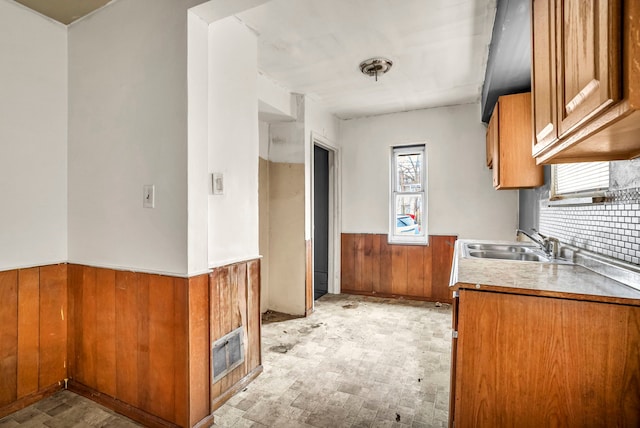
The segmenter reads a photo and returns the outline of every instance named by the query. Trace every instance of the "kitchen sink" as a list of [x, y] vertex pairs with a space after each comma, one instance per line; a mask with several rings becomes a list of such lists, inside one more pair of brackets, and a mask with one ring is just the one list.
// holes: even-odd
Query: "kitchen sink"
[[466, 247], [469, 250], [476, 250], [498, 252], [517, 253], [521, 253], [532, 252], [537, 248], [530, 246], [521, 245], [501, 244], [467, 244]]
[[557, 253], [560, 257], [554, 258], [547, 255], [537, 246], [530, 243], [518, 243], [520, 242], [506, 243], [476, 242], [469, 242], [464, 244], [463, 251], [463, 257], [468, 258], [494, 259], [503, 260], [549, 263], [564, 264], [573, 264], [572, 257], [565, 257], [562, 252]]
[[468, 255], [471, 257], [478, 258], [498, 259], [507, 260], [529, 261], [538, 262], [549, 262], [550, 259], [540, 254], [532, 252], [528, 252], [525, 250], [517, 248], [517, 250], [523, 250], [521, 251], [491, 251], [485, 250], [469, 251]]

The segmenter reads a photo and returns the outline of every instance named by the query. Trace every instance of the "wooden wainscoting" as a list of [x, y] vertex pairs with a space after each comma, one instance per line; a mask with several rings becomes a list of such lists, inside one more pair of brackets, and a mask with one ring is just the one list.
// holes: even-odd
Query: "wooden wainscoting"
[[87, 396], [148, 426], [192, 426], [199, 420], [209, 415], [208, 395], [209, 357], [208, 334], [208, 288], [207, 275], [190, 279], [143, 273], [121, 271], [77, 265], [69, 265], [69, 338], [68, 342], [70, 390]]
[[61, 264], [33, 268], [4, 271], [0, 273], [0, 417], [7, 415], [63, 388], [67, 372], [66, 364], [67, 356], [66, 346], [67, 340], [67, 265]]
[[234, 394], [244, 387], [262, 371], [261, 358], [260, 270], [260, 263], [259, 259], [215, 268], [210, 275], [209, 283], [210, 289], [210, 343], [213, 344], [218, 339], [238, 328], [243, 327], [245, 351], [243, 363], [213, 384], [213, 373], [209, 381], [211, 385], [211, 411], [216, 410]]
[[403, 297], [431, 301], [452, 302], [449, 286], [449, 280], [456, 236], [429, 236], [429, 246], [388, 244], [386, 234], [341, 234], [341, 291], [346, 293], [392, 297]]
[[312, 314], [314, 310], [314, 295], [313, 272], [313, 247], [312, 240], [305, 240], [305, 255], [306, 259], [305, 268], [305, 316], [308, 316]]

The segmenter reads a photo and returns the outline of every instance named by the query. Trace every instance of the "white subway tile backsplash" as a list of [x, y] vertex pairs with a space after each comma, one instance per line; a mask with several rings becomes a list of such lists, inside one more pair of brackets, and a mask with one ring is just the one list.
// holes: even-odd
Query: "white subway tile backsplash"
[[[611, 194], [613, 202], [595, 205], [569, 206], [542, 206], [540, 210], [539, 228], [541, 233], [555, 237], [563, 242], [598, 253], [610, 256], [637, 265], [640, 258], [640, 189], [632, 189]], [[616, 202], [617, 198], [625, 203]]]

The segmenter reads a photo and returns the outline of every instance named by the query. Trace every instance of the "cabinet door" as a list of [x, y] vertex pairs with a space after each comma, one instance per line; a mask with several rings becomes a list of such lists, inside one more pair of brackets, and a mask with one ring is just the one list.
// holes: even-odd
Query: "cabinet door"
[[557, 100], [559, 136], [565, 134], [575, 126], [589, 119], [621, 98], [621, 64], [620, 49], [621, 29], [620, 0], [560, 0], [556, 7], [556, 48], [558, 84]]
[[497, 100], [489, 124], [487, 136], [487, 151], [491, 153], [493, 176], [493, 185], [494, 187], [498, 186], [500, 177], [500, 166], [499, 143], [499, 130], [500, 102]]
[[557, 140], [558, 134], [557, 126], [556, 105], [557, 99], [556, 95], [555, 20], [555, 0], [534, 0], [532, 4], [532, 80], [533, 128], [535, 136], [533, 144], [533, 155], [535, 156]]
[[[497, 136], [496, 131], [495, 121], [491, 118], [487, 129], [486, 136], [486, 164], [491, 170], [493, 167], [493, 152], [494, 140]], [[496, 104], [493, 110], [497, 109], [497, 102]]]

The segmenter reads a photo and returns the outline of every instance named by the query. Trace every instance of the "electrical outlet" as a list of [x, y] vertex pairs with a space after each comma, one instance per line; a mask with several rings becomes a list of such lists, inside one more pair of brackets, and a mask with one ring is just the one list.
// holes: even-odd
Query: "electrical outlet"
[[153, 185], [144, 185], [143, 188], [143, 207], [146, 208], [155, 208], [155, 186]]

